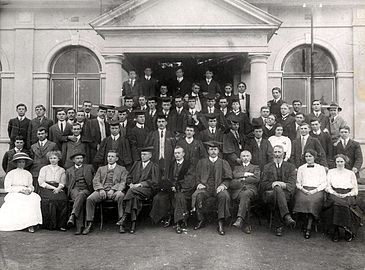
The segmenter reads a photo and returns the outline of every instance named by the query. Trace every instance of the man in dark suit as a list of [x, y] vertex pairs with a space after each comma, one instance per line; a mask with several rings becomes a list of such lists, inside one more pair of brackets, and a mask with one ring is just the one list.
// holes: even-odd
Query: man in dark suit
[[53, 125], [49, 128], [49, 140], [56, 143], [58, 149], [62, 149], [62, 144], [68, 140], [69, 139], [73, 139], [72, 136], [72, 130], [71, 132], [72, 127], [66, 120], [66, 111], [63, 109], [58, 109], [56, 114], [58, 121]]
[[[277, 119], [275, 114], [269, 114], [267, 118], [266, 117], [265, 122], [262, 126], [263, 130], [263, 138], [266, 139], [270, 138], [270, 137], [275, 135], [275, 131], [277, 126], [282, 124], [276, 122]], [[260, 122], [258, 121], [252, 122], [255, 123]], [[259, 125], [253, 125], [256, 126], [261, 126]], [[254, 136], [249, 136], [252, 137]]]
[[244, 82], [239, 82], [237, 86], [238, 96], [239, 101], [240, 105], [241, 112], [246, 113], [249, 118], [250, 115], [250, 95], [246, 93], [247, 86], [246, 85]]
[[219, 158], [219, 142], [208, 142], [206, 144], [208, 148], [208, 153], [209, 157], [200, 160], [197, 165], [198, 170], [196, 170], [196, 181], [197, 185], [196, 190], [192, 196], [192, 205], [196, 211], [198, 222], [194, 229], [196, 230], [203, 227], [205, 218], [204, 215], [213, 204], [215, 202], [217, 202], [218, 218], [218, 225], [217, 230], [219, 235], [225, 235], [224, 226], [224, 221], [231, 216], [230, 209], [230, 197], [227, 189], [228, 189], [232, 176], [232, 171], [229, 164], [226, 160]]
[[294, 117], [299, 113], [301, 113], [302, 103], [300, 100], [293, 100], [292, 103], [292, 109], [293, 109], [290, 115]]
[[48, 132], [50, 127], [54, 124], [52, 120], [45, 117], [46, 108], [42, 105], [37, 105], [35, 108], [36, 117], [30, 121], [27, 133], [27, 144], [29, 147], [35, 143], [37, 142], [37, 132], [38, 128], [42, 126], [46, 128], [47, 132]]
[[84, 210], [87, 198], [93, 190], [93, 186], [92, 182], [94, 174], [93, 167], [89, 164], [84, 164], [84, 159], [86, 156], [84, 152], [75, 151], [70, 157], [74, 164], [74, 165], [66, 170], [66, 182], [68, 197], [73, 200], [73, 204], [70, 217], [67, 223], [69, 227], [76, 225], [76, 230], [75, 235], [81, 235], [84, 225]]
[[228, 107], [231, 107], [231, 102], [233, 98], [237, 98], [237, 94], [236, 96], [233, 92], [233, 85], [230, 83], [226, 83], [224, 87], [224, 93], [219, 97], [226, 98]]
[[[254, 118], [252, 120], [252, 125], [258, 126], [262, 126], [265, 125], [267, 117], [270, 115], [270, 108], [267, 106], [262, 106], [260, 109], [260, 117]], [[276, 113], [275, 115], [275, 119], [277, 119]]]
[[[11, 149], [15, 147], [15, 138], [18, 136], [22, 136], [23, 138], [27, 138], [27, 134], [30, 122], [30, 121], [25, 115], [27, 111], [27, 107], [25, 104], [21, 103], [16, 106], [16, 109], [18, 116], [9, 120], [8, 127], [8, 135], [10, 140], [10, 144], [9, 149]], [[25, 142], [25, 149], [29, 149], [30, 145], [27, 145], [27, 142]]]
[[159, 185], [160, 192], [154, 196], [152, 208], [150, 215], [154, 223], [158, 223], [160, 220], [165, 219], [164, 223], [164, 227], [170, 226], [172, 215], [175, 225], [176, 223], [176, 233], [181, 234], [183, 229], [181, 227], [184, 223], [186, 226], [189, 212], [188, 211], [188, 201], [190, 199], [195, 187], [195, 166], [191, 166], [192, 164], [184, 158], [185, 154], [183, 147], [176, 146], [174, 150], [174, 156], [175, 158], [170, 167], [169, 171], [165, 177], [160, 178]]
[[127, 107], [126, 106], [116, 107], [118, 114], [118, 118], [120, 129], [120, 133], [121, 137], [126, 137], [130, 129], [133, 128], [135, 123], [130, 121], [128, 118], [128, 116], [129, 112]]
[[253, 131], [254, 137], [247, 140], [244, 146], [244, 149], [249, 151], [252, 155], [252, 158], [251, 163], [259, 166], [261, 171], [263, 170], [264, 166], [268, 163], [272, 161], [273, 157], [273, 149], [270, 142], [266, 139], [262, 137], [263, 135], [263, 128], [260, 126], [255, 126]]
[[202, 80], [200, 83], [201, 91], [204, 96], [205, 96], [209, 93], [214, 95], [218, 97], [219, 96], [222, 94], [221, 91], [219, 84], [213, 78], [213, 71], [209, 69], [207, 69], [205, 73], [205, 80]]
[[47, 156], [47, 153], [51, 151], [57, 151], [58, 149], [57, 145], [54, 142], [47, 140], [48, 133], [45, 127], [40, 127], [37, 132], [38, 142], [32, 145], [30, 150], [31, 152], [31, 156], [33, 160], [33, 163], [31, 168], [30, 171], [32, 175], [33, 179], [33, 185], [35, 189], [35, 192], [38, 192], [39, 188], [38, 178], [40, 169], [44, 166], [49, 164], [49, 160]]
[[149, 97], [148, 100], [148, 109], [146, 112], [145, 120], [146, 126], [150, 131], [158, 130], [157, 129], [157, 98], [155, 97]]
[[174, 134], [175, 134], [176, 138], [182, 138], [182, 137], [184, 133], [183, 125], [182, 124], [188, 113], [187, 109], [183, 108], [184, 103], [183, 96], [174, 96], [174, 101], [175, 105], [173, 109], [170, 110], [170, 114], [168, 126], [169, 130]]
[[158, 81], [151, 76], [152, 74], [152, 70], [150, 67], [146, 67], [144, 70], [144, 75], [140, 80], [140, 95], [143, 95], [148, 97], [152, 96], [156, 96], [158, 91]]
[[122, 85], [122, 97], [129, 96], [136, 98], [141, 94], [140, 91], [141, 91], [140, 87], [140, 83], [137, 79], [137, 75], [136, 71], [132, 69], [128, 72], [128, 76], [129, 76], [128, 80], [124, 81]]
[[109, 136], [110, 136], [110, 125], [105, 121], [107, 108], [105, 105], [100, 105], [97, 112], [97, 117], [96, 119], [92, 119], [87, 122], [85, 130], [85, 138], [88, 140], [90, 149], [90, 155], [89, 160], [93, 160], [95, 156], [100, 144], [102, 140]]
[[280, 107], [280, 116], [281, 117], [277, 118], [277, 122], [281, 124], [283, 127], [283, 136], [288, 136], [286, 137], [293, 136], [290, 134], [293, 134], [293, 131], [292, 131], [295, 120], [295, 118], [294, 117], [290, 115], [290, 111], [289, 104], [285, 103], [283, 103]]
[[127, 185], [129, 187], [123, 201], [124, 209], [124, 214], [117, 224], [121, 226], [120, 232], [125, 232], [125, 222], [127, 217], [130, 216], [131, 226], [129, 231], [131, 234], [135, 233], [136, 227], [136, 221], [139, 214], [142, 208], [142, 201], [144, 201], [152, 199], [154, 193], [158, 183], [159, 175], [159, 170], [158, 165], [151, 161], [153, 149], [153, 147], [145, 147], [140, 149], [140, 161], [135, 161], [131, 169], [128, 174], [127, 179]]
[[300, 138], [294, 140], [292, 144], [292, 150], [290, 160], [297, 168], [305, 163], [305, 159], [303, 155], [307, 149], [311, 149], [316, 151], [318, 155], [315, 162], [323, 166], [328, 168], [328, 164], [327, 164], [325, 152], [318, 139], [314, 138], [309, 135], [310, 128], [308, 123], [303, 123], [300, 128], [300, 134], [301, 134]]
[[15, 143], [14, 141], [15, 146], [14, 148], [9, 150], [4, 154], [2, 162], [2, 167], [5, 173], [7, 173], [13, 169], [17, 168], [16, 163], [15, 165], [12, 161], [13, 157], [16, 153], [22, 152], [28, 154], [30, 157], [30, 151], [24, 148], [25, 143], [25, 139], [21, 136], [17, 136], [16, 138], [15, 136]]
[[276, 115], [278, 119], [281, 115], [281, 105], [286, 102], [282, 100], [282, 91], [279, 87], [275, 87], [272, 89], [272, 93], [273, 99], [267, 102], [269, 103], [267, 104], [270, 109], [270, 113], [272, 113]]
[[158, 129], [150, 133], [146, 140], [145, 145], [153, 147], [154, 151], [152, 158], [152, 162], [153, 162], [159, 165], [160, 173], [160, 177], [166, 177], [166, 174], [169, 170], [169, 168], [173, 159], [173, 152], [176, 144], [176, 140], [174, 135], [166, 128], [167, 124], [166, 116], [160, 114], [157, 118], [157, 123]]
[[251, 226], [248, 222], [249, 217], [246, 217], [249, 209], [251, 201], [258, 195], [258, 187], [260, 179], [260, 170], [259, 166], [250, 163], [252, 156], [249, 151], [243, 150], [240, 155], [241, 164], [235, 167], [233, 171], [233, 179], [230, 183], [229, 191], [231, 196], [232, 200], [237, 201], [239, 204], [237, 215], [237, 218], [233, 225], [238, 228], [242, 228], [243, 232], [247, 234], [251, 234]]
[[171, 95], [174, 97], [178, 96], [178, 95], [183, 97], [186, 93], [188, 93], [191, 88], [191, 82], [190, 82], [185, 78], [184, 77], [184, 72], [182, 67], [178, 67], [175, 72], [176, 78], [172, 79], [169, 84], [169, 90], [171, 91]]
[[263, 192], [263, 199], [265, 203], [269, 204], [271, 208], [274, 212], [273, 216], [276, 227], [276, 235], [282, 237], [283, 223], [290, 227], [294, 227], [295, 223], [290, 214], [288, 207], [288, 203], [294, 194], [296, 186], [296, 170], [294, 165], [283, 160], [284, 156], [284, 150], [282, 146], [276, 145], [273, 150], [274, 154], [274, 161], [265, 165], [262, 176], [261, 184], [261, 188]]
[[240, 123], [239, 131], [240, 135], [247, 135], [252, 131], [252, 127], [249, 119], [247, 113], [244, 113], [240, 111], [240, 104], [238, 99], [232, 99], [232, 106], [231, 104], [232, 110], [226, 115], [227, 120], [230, 120], [232, 117], [240, 119], [239, 120], [239, 125]]
[[92, 109], [92, 102], [90, 101], [85, 100], [84, 102], [83, 100], [83, 110], [85, 113], [85, 117], [86, 121], [90, 119], [95, 119], [96, 117], [95, 115], [91, 113]]
[[108, 153], [112, 150], [118, 153], [118, 157], [117, 164], [124, 167], [128, 170], [130, 169], [133, 163], [131, 149], [130, 151], [130, 146], [129, 142], [126, 137], [122, 137], [120, 134], [120, 125], [118, 121], [114, 121], [110, 123], [110, 131], [111, 135], [106, 138], [102, 141], [98, 150], [93, 160], [94, 167], [105, 166], [108, 162]]
[[345, 126], [341, 128], [340, 129], [340, 139], [334, 149], [334, 155], [340, 154], [344, 154], [345, 155], [349, 158], [349, 162], [347, 163], [345, 167], [350, 170], [352, 170], [359, 178], [359, 172], [363, 162], [363, 157], [360, 145], [358, 142], [350, 138], [350, 127], [346, 126]]
[[[211, 94], [208, 94], [206, 97], [206, 104], [203, 105], [201, 113], [205, 116], [205, 120], [204, 123], [206, 123], [208, 122], [208, 117], [206, 116], [213, 114], [217, 117], [218, 124], [218, 128], [225, 130], [228, 126], [227, 120], [226, 119], [224, 115], [220, 110], [216, 108], [216, 99], [215, 95]], [[208, 127], [207, 124], [205, 126], [206, 129]]]
[[334, 158], [333, 152], [334, 148], [332, 143], [331, 136], [327, 133], [326, 133], [321, 130], [320, 123], [319, 119], [315, 118], [312, 118], [310, 122], [312, 131], [309, 133], [311, 137], [318, 139], [321, 144], [321, 145], [324, 150], [326, 157], [326, 161], [329, 166], [333, 164], [333, 156]]
[[225, 160], [227, 160], [231, 167], [232, 168], [239, 165], [241, 161], [240, 158], [240, 154], [243, 149], [244, 149], [245, 141], [245, 137], [241, 134], [239, 132], [240, 123], [240, 119], [236, 116], [233, 116], [229, 119], [231, 123], [229, 132], [223, 134], [223, 156]]
[[140, 159], [140, 155], [139, 152], [140, 148], [144, 147], [145, 145], [146, 139], [149, 135], [150, 131], [145, 124], [146, 116], [145, 118], [146, 111], [137, 110], [132, 112], [136, 117], [136, 125], [132, 128], [131, 128], [127, 134], [127, 140], [128, 138], [130, 144], [130, 148], [132, 152], [132, 157], [133, 161], [136, 161]]
[[205, 119], [201, 113], [196, 109], [196, 96], [189, 96], [188, 99], [188, 112], [186, 115], [184, 120], [183, 121], [183, 127], [185, 131], [186, 126], [190, 126], [192, 125], [196, 126], [196, 132], [200, 131], [204, 129], [205, 129], [205, 122], [204, 124]]
[[[126, 185], [126, 180], [128, 172], [124, 167], [117, 164], [118, 155], [114, 150], [110, 150], [108, 154], [108, 164], [99, 168], [96, 173], [93, 179], [93, 186], [94, 192], [87, 197], [86, 204], [86, 215], [87, 225], [81, 234], [86, 235], [91, 231], [94, 218], [95, 208], [96, 204], [107, 199], [110, 199], [118, 203], [118, 218], [120, 219], [123, 215], [123, 204], [124, 192]], [[120, 232], [123, 233], [124, 231], [121, 225], [120, 228]]]
[[219, 106], [220, 111], [223, 113], [224, 117], [226, 117], [230, 109], [228, 108], [231, 108], [231, 100], [228, 100], [227, 97], [223, 96], [220, 96], [218, 100]]
[[85, 112], [82, 110], [80, 110], [76, 112], [76, 114], [75, 123], [79, 124], [81, 128], [81, 135], [84, 136], [85, 134], [85, 125], [87, 121], [86, 119]]
[[295, 121], [290, 123], [290, 125], [287, 129], [287, 132], [289, 132], [288, 137], [293, 141], [298, 138], [300, 138], [300, 129], [301, 125], [305, 122], [305, 117], [303, 113], [299, 112], [294, 116], [293, 116], [295, 119]]
[[223, 138], [224, 132], [219, 128], [217, 126], [218, 123], [216, 114], [209, 114], [205, 117], [208, 119], [208, 128], [207, 128], [203, 130], [199, 133], [198, 138], [199, 139], [204, 143], [210, 141], [217, 141], [223, 143]]
[[172, 108], [171, 99], [170, 97], [164, 97], [166, 98], [162, 98], [161, 108], [162, 109], [158, 110], [158, 115], [164, 115], [167, 122], [167, 124], [166, 128], [169, 130], [171, 130], [172, 119], [171, 106]]
[[145, 96], [141, 95], [138, 98], [138, 105], [136, 109], [139, 110], [144, 110], [144, 111], [148, 110], [147, 102], [147, 98]]
[[306, 122], [309, 123], [312, 118], [316, 118], [319, 119], [322, 131], [328, 133], [330, 132], [330, 124], [329, 117], [322, 112], [322, 104], [320, 100], [313, 100], [312, 103], [312, 111], [310, 114], [306, 115]]

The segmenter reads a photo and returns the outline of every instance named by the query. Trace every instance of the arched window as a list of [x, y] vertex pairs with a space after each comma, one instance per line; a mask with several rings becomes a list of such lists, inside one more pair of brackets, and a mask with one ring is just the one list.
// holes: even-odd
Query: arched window
[[94, 104], [99, 104], [101, 97], [101, 85], [100, 78], [101, 66], [96, 56], [89, 50], [83, 47], [73, 46], [74, 47], [69, 47], [58, 54], [54, 59], [51, 68], [51, 93], [50, 97], [53, 116], [56, 108], [63, 107], [73, 107], [74, 108], [81, 107], [84, 100], [90, 101]]
[[[311, 103], [310, 86], [311, 69], [310, 60], [310, 45], [303, 45], [292, 50], [285, 58], [282, 65], [283, 75], [283, 99], [290, 103], [297, 98], [302, 101], [307, 113], [309, 112]], [[331, 101], [336, 101], [336, 86], [335, 75], [336, 67], [335, 62], [329, 52], [322, 48], [315, 45], [313, 58], [314, 70], [314, 99], [318, 99], [321, 100], [324, 106], [329, 105]]]

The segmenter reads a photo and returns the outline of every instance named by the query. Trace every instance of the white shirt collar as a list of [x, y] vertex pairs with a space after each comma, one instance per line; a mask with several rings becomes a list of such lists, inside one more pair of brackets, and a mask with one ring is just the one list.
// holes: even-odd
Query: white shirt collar
[[189, 109], [189, 111], [191, 114], [195, 114], [196, 113], [196, 109], [195, 108], [193, 109]]
[[180, 160], [182, 161], [176, 161], [178, 165], [181, 165], [183, 163], [184, 159]]
[[177, 77], [177, 81], [180, 82], [183, 80], [183, 77]]
[[349, 141], [350, 138], [348, 138], [345, 140], [341, 138], [342, 139], [340, 139], [344, 147], [345, 143], [347, 145]]
[[206, 81], [208, 84], [212, 81], [212, 77], [211, 79], [207, 79], [206, 77]]
[[309, 134], [305, 135], [307, 136], [302, 136], [301, 134], [301, 138], [307, 140], [309, 136]]
[[148, 164], [149, 164], [150, 160], [149, 160], [145, 162], [142, 162], [142, 165], [144, 169]]
[[111, 136], [113, 140], [118, 140], [120, 136], [120, 134], [115, 135], [117, 136], [111, 135]]
[[25, 116], [19, 117], [21, 116], [18, 116], [18, 120], [21, 121], [25, 119]]
[[113, 165], [108, 164], [108, 169], [110, 170], [115, 169], [115, 168], [117, 164], [118, 163], [114, 163]]
[[136, 127], [140, 128], [144, 128], [144, 125], [139, 123], [136, 123]]
[[45, 140], [41, 141], [38, 142], [43, 146], [47, 143], [48, 139], [47, 141], [47, 137]]
[[313, 134], [318, 135], [322, 134], [321, 133], [321, 129], [317, 130], [319, 131], [313, 131]]
[[103, 119], [98, 116], [97, 115], [97, 120], [100, 122], [104, 122], [104, 119]]
[[152, 79], [151, 78], [151, 76], [149, 76], [145, 75], [145, 79], [148, 80]]
[[188, 144], [191, 144], [193, 142], [194, 138], [195, 137], [189, 138], [186, 137], [185, 139]]
[[242, 163], [242, 166], [246, 167], [246, 166], [250, 165], [250, 162], [246, 163]]
[[74, 165], [76, 169], [78, 169], [82, 167], [82, 164], [79, 166], [75, 164], [76, 165]]
[[214, 158], [212, 157], [208, 157], [211, 162], [215, 163], [217, 161], [218, 157], [218, 156]]

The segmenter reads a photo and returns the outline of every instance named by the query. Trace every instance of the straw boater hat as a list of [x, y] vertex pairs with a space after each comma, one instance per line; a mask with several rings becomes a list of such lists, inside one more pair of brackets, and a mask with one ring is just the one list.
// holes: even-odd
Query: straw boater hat
[[19, 153], [14, 154], [13, 159], [11, 161], [12, 163], [16, 163], [16, 161], [21, 160], [25, 160], [26, 162], [26, 166], [30, 165], [32, 163], [32, 159], [29, 156], [29, 155], [23, 152], [19, 152]]
[[343, 110], [342, 109], [338, 104], [333, 102], [334, 103], [331, 103], [327, 109], [329, 110], [333, 109], [337, 109], [339, 112]]

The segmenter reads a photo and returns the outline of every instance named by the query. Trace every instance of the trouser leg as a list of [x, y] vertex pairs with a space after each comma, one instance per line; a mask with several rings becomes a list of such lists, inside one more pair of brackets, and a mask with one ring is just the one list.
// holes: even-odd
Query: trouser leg
[[285, 193], [281, 187], [277, 186], [275, 186], [274, 189], [274, 197], [276, 198], [276, 202], [280, 215], [281, 219], [282, 218], [287, 214], [289, 213], [289, 211], [286, 197]]
[[97, 191], [95, 191], [87, 198], [86, 203], [86, 220], [89, 221], [93, 221], [94, 219], [95, 207], [97, 203], [102, 201], [103, 200], [99, 194], [99, 192]]
[[121, 192], [119, 193], [115, 196], [114, 201], [116, 201], [118, 206], [118, 219], [120, 219], [123, 215], [124, 211], [123, 210], [123, 201], [125, 194]]
[[226, 219], [230, 217], [231, 216], [230, 211], [230, 205], [231, 203], [230, 196], [227, 190], [223, 190], [217, 194], [218, 206], [218, 219]]
[[246, 217], [247, 212], [250, 206], [251, 201], [254, 195], [254, 193], [250, 190], [244, 190], [240, 192], [237, 199], [238, 199], [239, 205], [237, 215], [237, 217], [241, 217], [243, 219], [247, 218]]

